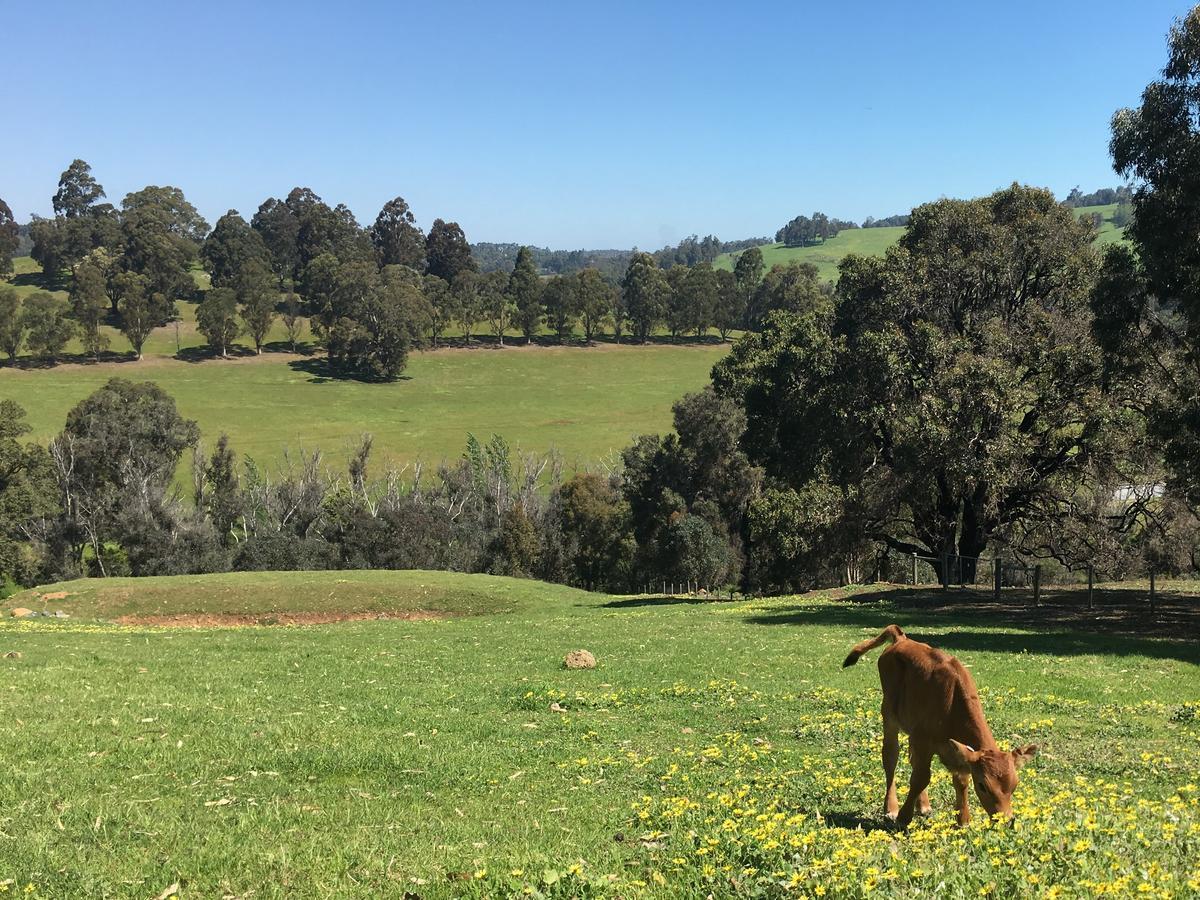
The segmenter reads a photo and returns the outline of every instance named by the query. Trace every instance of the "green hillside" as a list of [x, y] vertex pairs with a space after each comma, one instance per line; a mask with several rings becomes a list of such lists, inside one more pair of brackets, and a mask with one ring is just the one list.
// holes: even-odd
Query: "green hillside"
[[[871, 256], [881, 256], [904, 232], [903, 226], [886, 228], [852, 229], [840, 232], [837, 236], [818, 245], [802, 247], [789, 247], [776, 243], [761, 246], [766, 268], [795, 261], [815, 264], [822, 278], [836, 281], [838, 265], [845, 256], [854, 253]], [[1116, 204], [1077, 208], [1077, 214], [1081, 216], [1099, 213], [1104, 220], [1097, 234], [1096, 244], [1101, 247], [1124, 239], [1124, 229], [1113, 225], [1112, 217], [1117, 208]], [[737, 254], [727, 254], [718, 257], [714, 264], [716, 268], [732, 270]]]
[[[807, 262], [816, 265], [823, 279], [836, 280], [838, 265], [844, 257], [853, 253], [874, 256], [883, 255], [887, 248], [896, 242], [905, 230], [901, 227], [858, 229], [845, 230], [821, 244], [807, 247], [787, 247], [782, 244], [761, 245], [765, 265], [767, 269], [777, 264], [786, 264], [792, 261]], [[723, 254], [713, 263], [716, 268], [732, 269], [737, 254]]]

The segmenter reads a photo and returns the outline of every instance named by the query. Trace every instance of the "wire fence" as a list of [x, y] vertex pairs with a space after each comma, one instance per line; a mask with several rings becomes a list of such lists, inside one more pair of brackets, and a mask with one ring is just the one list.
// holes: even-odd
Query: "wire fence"
[[[1054, 561], [1028, 562], [1012, 557], [989, 555], [973, 557], [951, 554], [935, 558], [914, 553], [904, 557], [902, 571], [894, 555], [882, 556], [876, 566], [873, 581], [912, 586], [936, 587], [947, 591], [952, 587], [990, 592], [996, 600], [1012, 589], [1026, 595], [1032, 606], [1040, 605], [1048, 588], [1077, 591], [1085, 598], [1089, 610], [1095, 607], [1099, 584], [1109, 590], [1118, 586], [1128, 593], [1142, 593], [1152, 612], [1164, 593], [1163, 576], [1152, 569], [1143, 576], [1132, 579], [1105, 573], [1091, 564], [1069, 567]], [[1179, 579], [1166, 584], [1166, 593], [1183, 593]], [[1200, 582], [1195, 582], [1196, 592], [1200, 593]], [[1190, 588], [1192, 582], [1182, 582]]]

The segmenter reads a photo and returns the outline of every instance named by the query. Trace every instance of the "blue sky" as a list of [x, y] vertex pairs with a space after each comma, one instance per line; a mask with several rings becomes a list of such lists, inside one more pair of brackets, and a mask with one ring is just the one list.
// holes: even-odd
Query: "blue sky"
[[890, 215], [937, 196], [975, 196], [1017, 180], [1065, 191], [1115, 185], [1107, 151], [1109, 116], [1132, 103], [1165, 62], [1165, 33], [1187, 2], [887, 2], [639, 3], [279, 2], [43, 2], [5, 10], [0, 38], [9, 97], [0, 149], [0, 194], [23, 222], [30, 213], [48, 214], [58, 175], [75, 156], [88, 160], [113, 201], [147, 184], [177, 184], [211, 222], [231, 207], [250, 217], [262, 200], [307, 185], [331, 203], [346, 202], [367, 225], [389, 197], [405, 196], [424, 228], [437, 216], [462, 223], [469, 239], [531, 243], [554, 248], [660, 246], [694, 232], [732, 239], [769, 234], [796, 214], [820, 210], [843, 219]]

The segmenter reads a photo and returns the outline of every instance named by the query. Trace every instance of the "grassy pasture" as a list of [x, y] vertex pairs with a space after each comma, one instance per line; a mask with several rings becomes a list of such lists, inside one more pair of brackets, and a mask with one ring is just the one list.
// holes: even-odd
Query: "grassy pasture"
[[639, 433], [669, 430], [671, 405], [685, 393], [702, 388], [714, 363], [727, 351], [724, 345], [598, 346], [592, 347], [449, 350], [413, 354], [403, 379], [386, 385], [326, 378], [318, 359], [281, 353], [223, 361], [190, 362], [168, 359], [97, 365], [62, 365], [47, 369], [0, 369], [0, 397], [16, 400], [27, 410], [34, 437], [44, 440], [59, 432], [70, 408], [111, 377], [154, 381], [174, 397], [182, 414], [197, 420], [210, 447], [222, 431], [229, 433], [234, 449], [270, 466], [281, 461], [283, 449], [322, 449], [340, 465], [363, 431], [374, 434], [379, 462], [405, 462], [420, 458], [431, 464], [461, 456], [468, 430], [484, 437], [497, 432], [524, 451], [560, 450], [569, 464], [591, 465], [624, 447]]
[[[904, 233], [904, 227], [883, 227], [879, 228], [846, 230], [821, 244], [807, 247], [787, 247], [779, 243], [760, 246], [766, 270], [777, 264], [784, 265], [793, 261], [814, 263], [823, 279], [836, 281], [841, 260], [851, 253], [870, 256], [882, 256]], [[1097, 232], [1096, 243], [1100, 248], [1124, 239], [1124, 228], [1117, 228], [1111, 220], [1117, 204], [1089, 207], [1079, 207], [1076, 211], [1079, 216], [1099, 213], [1103, 218], [1103, 223]], [[737, 254], [721, 254], [714, 263], [714, 267], [733, 270]]]
[[[1187, 896], [1200, 891], [1200, 669], [1196, 642], [1013, 624], [1000, 610], [940, 606], [939, 592], [862, 590], [730, 603], [603, 596], [527, 581], [426, 572], [273, 574], [52, 585], [5, 602], [70, 609], [68, 621], [0, 619], [1, 666], [0, 743], [11, 773], [0, 785], [0, 880], [31, 896], [157, 896], [175, 884], [183, 896], [728, 896], [1041, 896], [1056, 885], [1067, 895]], [[963, 831], [952, 826], [950, 780], [935, 766], [933, 817], [897, 834], [880, 819], [878, 681], [870, 661], [841, 670], [847, 647], [891, 621], [959, 656], [974, 671], [992, 725], [1002, 742], [1037, 741], [1045, 750], [1023, 774], [1013, 828], [978, 819]], [[443, 620], [356, 622], [325, 626], [164, 629], [96, 623], [117, 613], [238, 609], [364, 608], [380, 604], [463, 613]], [[581, 646], [597, 653], [597, 670], [565, 671], [562, 655]]]

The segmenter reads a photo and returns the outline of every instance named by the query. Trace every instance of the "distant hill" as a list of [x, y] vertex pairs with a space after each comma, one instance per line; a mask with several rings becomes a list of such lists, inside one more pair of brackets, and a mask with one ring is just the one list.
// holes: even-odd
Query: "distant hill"
[[[800, 247], [790, 247], [777, 243], [760, 245], [766, 267], [795, 261], [815, 263], [822, 278], [835, 281], [838, 274], [838, 265], [845, 256], [855, 253], [863, 255], [880, 256], [904, 234], [904, 227], [868, 227], [843, 231], [820, 244]], [[1119, 204], [1111, 203], [1106, 205], [1077, 207], [1076, 212], [1080, 217], [1099, 215], [1101, 223], [1097, 235], [1097, 245], [1102, 247], [1124, 239], [1125, 229], [1113, 223], [1113, 217], [1117, 212]], [[718, 257], [714, 263], [715, 268], [731, 270], [735, 264], [738, 253], [726, 253]]]

